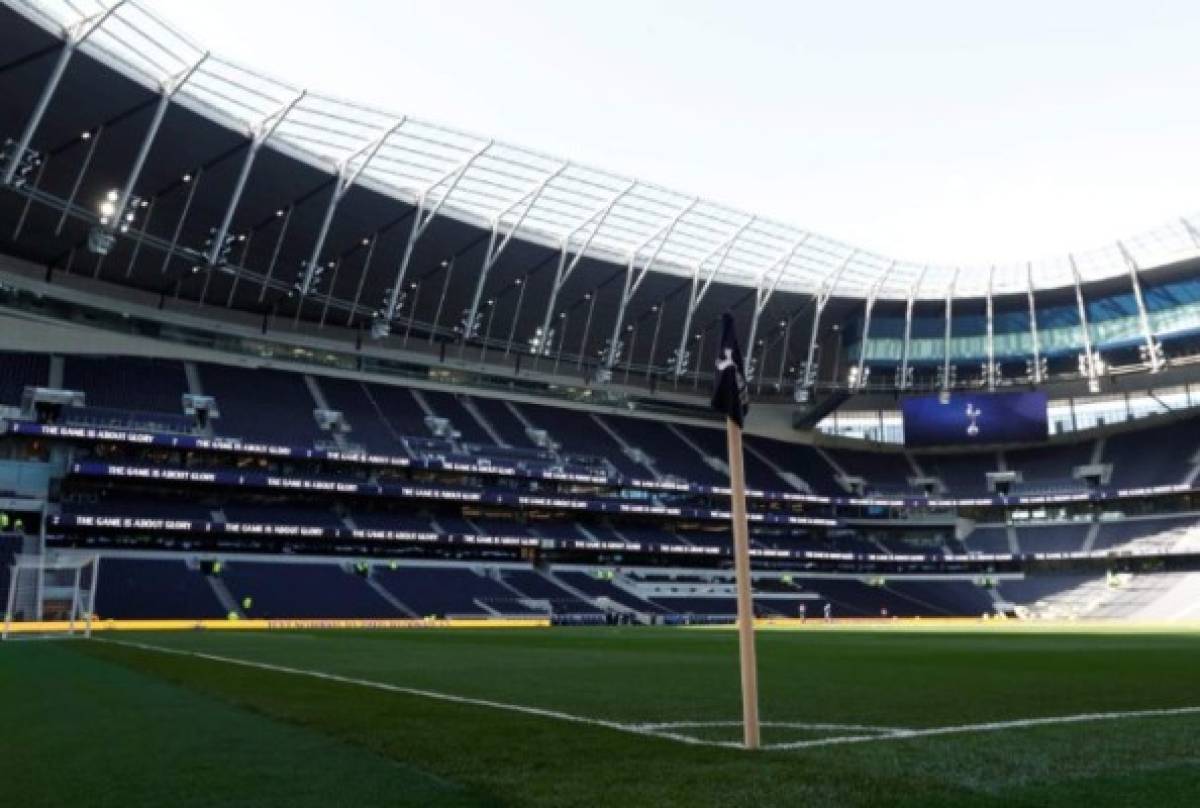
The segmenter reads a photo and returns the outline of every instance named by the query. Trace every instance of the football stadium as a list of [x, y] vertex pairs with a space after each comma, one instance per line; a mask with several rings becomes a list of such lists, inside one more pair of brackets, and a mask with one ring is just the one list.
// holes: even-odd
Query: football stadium
[[1194, 805], [1200, 784], [1200, 216], [1050, 259], [958, 267], [902, 261], [721, 203], [503, 141], [305, 89], [212, 52], [138, 0], [0, 0], [0, 656], [0, 791], [11, 805], [584, 805]]

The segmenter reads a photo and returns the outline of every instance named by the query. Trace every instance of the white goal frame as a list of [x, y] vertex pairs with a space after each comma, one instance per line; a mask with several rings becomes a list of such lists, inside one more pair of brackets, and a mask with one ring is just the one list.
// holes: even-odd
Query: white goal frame
[[11, 564], [3, 628], [0, 639], [91, 636], [98, 583], [100, 557], [96, 554], [71, 552], [40, 555], [20, 554], [15, 556]]

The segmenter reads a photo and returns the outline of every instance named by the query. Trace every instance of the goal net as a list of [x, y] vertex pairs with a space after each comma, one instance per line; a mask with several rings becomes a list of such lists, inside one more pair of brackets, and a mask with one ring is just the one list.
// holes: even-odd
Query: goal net
[[96, 555], [73, 553], [55, 553], [43, 555], [16, 555], [10, 565], [2, 635], [4, 639], [19, 637], [53, 637], [90, 636], [97, 584], [99, 560]]

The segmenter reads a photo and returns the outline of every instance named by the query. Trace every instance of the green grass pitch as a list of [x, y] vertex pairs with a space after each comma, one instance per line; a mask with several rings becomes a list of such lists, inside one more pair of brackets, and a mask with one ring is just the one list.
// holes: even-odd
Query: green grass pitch
[[[1200, 794], [1200, 709], [1200, 666], [1200, 635], [1186, 630], [1090, 631], [840, 629], [760, 632], [758, 641], [765, 751], [737, 749], [739, 701], [735, 634], [731, 631], [648, 628], [104, 634], [95, 640], [0, 643], [0, 791], [13, 805], [164, 806], [422, 806], [1049, 805], [1196, 805]], [[144, 643], [181, 654], [117, 643]]]

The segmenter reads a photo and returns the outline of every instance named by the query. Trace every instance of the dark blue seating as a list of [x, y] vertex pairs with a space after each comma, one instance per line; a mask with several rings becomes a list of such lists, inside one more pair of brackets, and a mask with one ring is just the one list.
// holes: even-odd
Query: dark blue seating
[[0, 352], [0, 405], [19, 406], [25, 386], [47, 386], [49, 382], [49, 356], [45, 354], [30, 353]]
[[124, 619], [162, 619], [181, 618], [210, 619], [226, 617], [225, 611], [203, 575], [199, 571], [189, 570], [183, 561], [130, 559], [104, 556], [100, 562], [95, 612], [101, 618]]
[[[1111, 484], [1116, 487], [1129, 488], [1179, 484], [1183, 482], [1191, 468], [1191, 460], [1200, 450], [1200, 419], [1190, 419], [1113, 435], [1107, 439], [1103, 452], [1103, 460], [1113, 465]], [[1147, 456], [1147, 449], [1153, 446], [1152, 456]]]
[[364, 578], [329, 564], [297, 563], [265, 563], [235, 561], [224, 566], [220, 576], [239, 605], [248, 597], [252, 602], [249, 609], [242, 608], [248, 618], [397, 618], [407, 616], [397, 610], [369, 586]]
[[220, 436], [241, 438], [245, 441], [277, 443], [285, 445], [312, 446], [318, 441], [328, 439], [328, 435], [318, 428], [313, 414], [316, 404], [301, 375], [266, 368], [254, 369], [202, 363], [198, 368], [204, 392], [217, 400], [220, 416], [214, 423], [214, 431]]
[[467, 569], [429, 566], [392, 568], [378, 565], [374, 572], [376, 579], [401, 602], [422, 616], [487, 616], [492, 613], [477, 603], [477, 599], [496, 603], [494, 609], [503, 613], [528, 614], [527, 610], [516, 603], [517, 595], [496, 581]]
[[870, 452], [838, 448], [826, 450], [848, 475], [861, 477], [867, 482], [867, 490], [895, 492], [909, 490], [908, 478], [914, 475], [914, 471], [903, 454], [893, 451]]
[[537, 448], [526, 434], [524, 425], [518, 420], [501, 400], [477, 396], [472, 401], [489, 424], [506, 443], [513, 447]]
[[514, 570], [505, 570], [502, 574], [505, 581], [528, 598], [548, 600], [554, 613], [573, 613], [577, 614], [596, 613], [600, 610], [559, 587], [546, 578], [532, 571]]
[[651, 458], [658, 472], [694, 482], [713, 485], [728, 485], [728, 477], [705, 464], [697, 453], [684, 444], [661, 422], [628, 417], [605, 416], [606, 421], [627, 443], [644, 451]]
[[1051, 553], [1074, 552], [1082, 550], [1090, 526], [1085, 523], [1070, 523], [1039, 526], [1020, 527], [1017, 532], [1020, 549], [1025, 553]]
[[606, 597], [615, 602], [644, 613], [661, 613], [665, 611], [661, 606], [639, 597], [617, 586], [608, 580], [600, 579], [588, 573], [576, 571], [559, 571], [554, 574], [565, 583], [586, 594], [593, 597]]
[[1065, 443], [1005, 452], [1006, 464], [1009, 470], [1021, 472], [1023, 480], [1020, 490], [1031, 493], [1041, 490], [1051, 491], [1066, 489], [1079, 489], [1085, 486], [1082, 482], [1073, 479], [1072, 472], [1075, 467], [1090, 463], [1095, 442], [1090, 441], [1082, 443]]
[[1194, 517], [1174, 517], [1113, 522], [1102, 522], [1093, 547], [1094, 551], [1111, 549], [1141, 538], [1197, 525], [1198, 519]]
[[974, 552], [990, 554], [1005, 554], [1010, 552], [1006, 528], [1001, 527], [990, 527], [986, 528], [977, 528], [970, 533], [965, 540], [966, 549], [970, 552]]
[[183, 363], [177, 360], [166, 360], [138, 357], [105, 357], [69, 356], [64, 359], [63, 388], [85, 392], [88, 406], [166, 413], [182, 415], [182, 397], [189, 391]]
[[456, 394], [427, 390], [421, 393], [426, 401], [437, 416], [448, 419], [454, 429], [460, 433], [460, 439], [465, 442], [471, 442], [481, 444], [490, 444], [495, 443], [475, 418], [463, 405]]
[[[353, 380], [334, 378], [322, 378], [319, 385], [329, 407], [342, 413], [351, 429], [348, 435], [348, 441], [362, 446], [369, 451], [387, 454], [404, 454], [405, 450], [400, 435], [377, 407], [377, 403], [364, 384]], [[428, 431], [423, 426], [417, 435], [424, 435]]]
[[[815, 494], [827, 496], [840, 496], [846, 493], [836, 482], [832, 468], [811, 446], [791, 443], [755, 436], [745, 436], [745, 445], [754, 447], [783, 471], [797, 476], [809, 484]], [[781, 489], [790, 491], [790, 486]]]
[[581, 455], [601, 456], [609, 460], [620, 474], [633, 478], [646, 478], [651, 475], [646, 468], [628, 458], [623, 452], [620, 445], [586, 412], [523, 403], [517, 406], [525, 414], [529, 421], [550, 434], [554, 440], [560, 443], [563, 452]]

